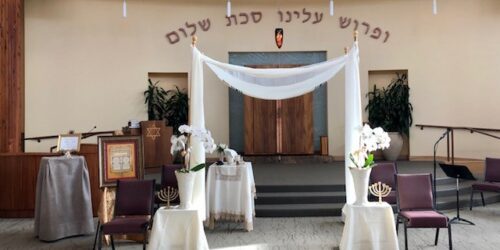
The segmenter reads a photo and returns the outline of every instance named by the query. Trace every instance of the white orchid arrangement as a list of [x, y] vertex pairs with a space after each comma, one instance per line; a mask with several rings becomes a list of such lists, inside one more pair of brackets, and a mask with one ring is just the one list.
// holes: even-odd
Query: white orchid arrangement
[[223, 151], [229, 147], [225, 144], [221, 143], [219, 143], [216, 148], [216, 150], [219, 154], [223, 154], [221, 153], [225, 152]]
[[373, 153], [371, 152], [381, 149], [387, 149], [390, 145], [390, 138], [387, 133], [380, 127], [372, 129], [369, 125], [365, 124], [361, 130], [360, 141], [361, 148], [350, 154], [350, 160], [352, 161], [356, 168], [370, 168], [375, 165]]
[[215, 143], [210, 131], [205, 129], [187, 125], [181, 125], [178, 129], [181, 135], [177, 136], [173, 135], [171, 138], [171, 146], [170, 153], [173, 155], [180, 151], [182, 156], [185, 158], [185, 168], [182, 172], [196, 171], [200, 170], [205, 167], [204, 163], [198, 165], [190, 169], [189, 166], [189, 160], [191, 149], [189, 145], [189, 141], [192, 135], [201, 141], [206, 152], [211, 153], [216, 149]]

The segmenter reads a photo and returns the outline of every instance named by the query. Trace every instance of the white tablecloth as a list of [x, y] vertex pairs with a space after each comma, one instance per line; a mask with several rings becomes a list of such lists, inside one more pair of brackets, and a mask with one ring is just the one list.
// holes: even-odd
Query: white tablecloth
[[43, 157], [40, 163], [40, 167], [37, 179], [34, 228], [35, 234], [40, 240], [47, 241], [52, 241], [71, 236], [89, 234], [93, 233], [95, 228], [92, 215], [92, 209], [89, 176], [85, 158], [82, 156], [72, 156], [72, 158], [68, 158], [64, 157]]
[[191, 210], [169, 209], [159, 208], [155, 214], [153, 225], [147, 249], [152, 250], [202, 250], [209, 249], [202, 223], [198, 215], [197, 210]]
[[208, 171], [206, 195], [207, 222], [210, 229], [214, 229], [214, 222], [219, 219], [228, 220], [245, 223], [245, 228], [248, 232], [253, 230], [253, 218], [255, 214], [254, 197], [255, 199], [255, 184], [251, 162], [246, 162], [241, 165], [218, 165], [214, 164], [210, 166]]
[[385, 202], [380, 203], [376, 202], [371, 202], [363, 206], [350, 205], [346, 205], [345, 209], [346, 217], [340, 247], [341, 250], [364, 250], [368, 249], [375, 250], [395, 250], [399, 249], [395, 226], [394, 214], [391, 206]]

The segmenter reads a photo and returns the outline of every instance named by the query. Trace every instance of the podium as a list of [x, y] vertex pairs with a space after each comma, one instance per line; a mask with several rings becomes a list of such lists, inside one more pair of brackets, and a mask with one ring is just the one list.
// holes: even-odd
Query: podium
[[469, 180], [476, 180], [476, 179], [467, 167], [462, 165], [453, 165], [449, 164], [439, 163], [441, 168], [446, 175], [451, 178], [455, 178], [456, 180], [456, 210], [457, 214], [456, 217], [452, 218], [449, 223], [455, 223], [464, 222], [471, 225], [475, 225], [474, 223], [468, 220], [464, 219], [460, 217], [459, 208], [459, 191], [460, 193], [459, 181], [460, 179]]
[[171, 143], [170, 140], [173, 133], [172, 127], [166, 127], [165, 122], [163, 121], [142, 121], [141, 126], [143, 142], [144, 150], [144, 164], [145, 168], [149, 168], [160, 167], [164, 165], [172, 164], [173, 160], [172, 155], [168, 152], [170, 152]]

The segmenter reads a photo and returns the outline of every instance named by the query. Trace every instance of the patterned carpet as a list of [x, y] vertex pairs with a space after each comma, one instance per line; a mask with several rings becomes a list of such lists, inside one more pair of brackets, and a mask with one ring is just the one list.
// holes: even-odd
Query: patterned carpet
[[[207, 239], [210, 247], [214, 249], [235, 250], [240, 249], [244, 250], [325, 249], [338, 249], [343, 227], [339, 217], [312, 217], [308, 218], [256, 218], [254, 222], [254, 232], [244, 232], [241, 225], [232, 223], [219, 223], [213, 231], [206, 230]], [[476, 223], [476, 226], [454, 224], [452, 228], [454, 249], [458, 250], [481, 249], [499, 249], [500, 239], [500, 202], [486, 207], [477, 207], [471, 213], [468, 209], [461, 211], [461, 216]], [[83, 236], [70, 238], [51, 243], [40, 242], [33, 237], [33, 219], [0, 219], [0, 249], [69, 249], [73, 250], [80, 249], [91, 249], [93, 241], [93, 235]], [[434, 229], [409, 229], [409, 249], [448, 249], [447, 240], [447, 235], [443, 233], [440, 237], [438, 246], [433, 246]], [[141, 244], [121, 241], [117, 245], [117, 249], [143, 249]], [[402, 233], [399, 237], [400, 247], [404, 247]], [[456, 212], [448, 211], [448, 216], [453, 217]]]

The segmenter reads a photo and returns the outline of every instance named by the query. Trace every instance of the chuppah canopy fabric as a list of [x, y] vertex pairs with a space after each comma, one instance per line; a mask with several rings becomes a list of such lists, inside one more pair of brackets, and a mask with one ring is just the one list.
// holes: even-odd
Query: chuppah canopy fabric
[[[190, 109], [190, 117], [191, 125], [200, 128], [205, 128], [203, 98], [203, 67], [204, 63], [222, 80], [231, 87], [249, 96], [262, 99], [274, 100], [290, 98], [302, 95], [312, 91], [317, 87], [336, 75], [345, 66], [345, 170], [346, 196], [348, 205], [355, 201], [354, 189], [351, 176], [348, 170], [349, 164], [349, 154], [359, 148], [359, 135], [362, 124], [361, 115], [360, 81], [359, 74], [359, 51], [357, 42], [354, 42], [351, 50], [345, 55], [320, 63], [294, 68], [281, 68], [257, 69], [233, 65], [217, 61], [203, 54], [193, 45], [192, 54], [192, 60]], [[192, 138], [191, 144], [192, 148], [190, 162], [191, 167], [205, 162], [205, 152], [201, 141]], [[193, 195], [193, 203], [202, 214], [205, 210], [204, 187], [204, 179], [202, 183], [195, 183], [195, 189]], [[200, 215], [203, 220], [204, 215]]]

